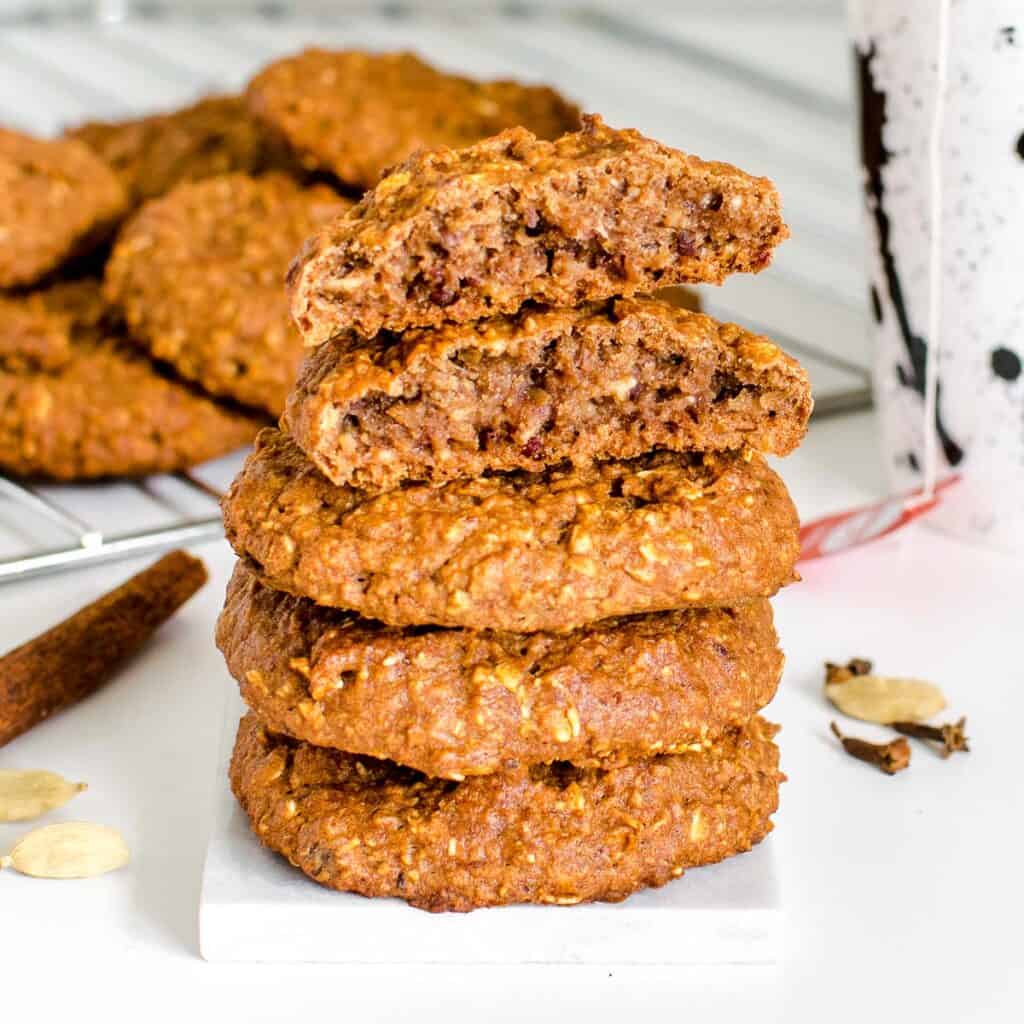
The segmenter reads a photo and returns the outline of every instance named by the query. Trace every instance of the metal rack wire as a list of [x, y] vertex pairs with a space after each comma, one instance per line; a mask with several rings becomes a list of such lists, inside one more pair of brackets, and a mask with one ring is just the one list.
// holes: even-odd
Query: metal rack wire
[[5, 516], [14, 520], [23, 515], [41, 517], [67, 539], [62, 543], [32, 547], [24, 553], [0, 559], [0, 584], [72, 568], [87, 566], [214, 539], [222, 536], [222, 524], [217, 505], [222, 493], [206, 482], [188, 472], [175, 474], [174, 478], [208, 501], [212, 510], [209, 515], [177, 517], [179, 509], [143, 483], [135, 485], [141, 493], [176, 516], [172, 523], [162, 526], [108, 532], [31, 484], [16, 482], [0, 475], [0, 496], [3, 500]]

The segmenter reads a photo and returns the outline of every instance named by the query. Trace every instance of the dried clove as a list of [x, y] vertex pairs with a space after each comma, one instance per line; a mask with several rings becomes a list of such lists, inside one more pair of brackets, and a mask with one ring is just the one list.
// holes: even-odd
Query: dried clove
[[825, 667], [826, 676], [825, 680], [826, 684], [843, 683], [857, 676], [866, 675], [871, 672], [873, 665], [872, 660], [861, 658], [853, 658], [846, 665], [842, 665], [826, 662]]
[[835, 722], [831, 722], [831, 731], [840, 741], [845, 751], [851, 756], [877, 766], [887, 774], [892, 775], [909, 767], [911, 756], [910, 744], [902, 737], [883, 744], [874, 744], [859, 738], [843, 736]]
[[901, 734], [914, 738], [938, 742], [942, 745], [940, 755], [945, 759], [955, 752], [969, 752], [968, 740], [965, 734], [966, 718], [962, 716], [957, 722], [936, 726], [907, 721], [895, 722], [891, 723], [891, 727]]

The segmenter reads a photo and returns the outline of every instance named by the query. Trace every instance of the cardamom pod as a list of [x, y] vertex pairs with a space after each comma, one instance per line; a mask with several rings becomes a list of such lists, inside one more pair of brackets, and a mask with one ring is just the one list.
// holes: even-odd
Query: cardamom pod
[[71, 783], [56, 773], [40, 770], [21, 771], [10, 769], [0, 769], [0, 822], [31, 820], [63, 805], [88, 787], [84, 783]]
[[40, 827], [30, 832], [19, 840], [8, 857], [0, 858], [0, 867], [10, 866], [20, 873], [34, 877], [58, 879], [95, 877], [125, 866], [130, 857], [128, 849], [120, 833], [110, 827], [84, 822], [67, 822]]
[[857, 675], [845, 681], [825, 684], [826, 697], [843, 713], [857, 719], [880, 724], [888, 724], [899, 721], [920, 722], [941, 711], [947, 704], [941, 691], [933, 684], [921, 680], [870, 675]]

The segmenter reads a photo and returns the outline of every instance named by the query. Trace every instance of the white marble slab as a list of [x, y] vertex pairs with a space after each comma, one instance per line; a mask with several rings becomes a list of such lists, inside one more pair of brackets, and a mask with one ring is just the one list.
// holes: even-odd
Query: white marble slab
[[200, 950], [209, 961], [509, 964], [540, 963], [625, 964], [764, 963], [777, 957], [782, 915], [773, 844], [770, 838], [752, 852], [714, 866], [694, 870], [662, 889], [641, 893], [619, 904], [588, 904], [570, 908], [523, 906], [486, 909], [467, 914], [429, 914], [392, 899], [369, 899], [322, 889], [258, 843], [228, 789], [225, 766], [243, 706], [233, 692], [226, 702], [223, 747], [215, 782], [218, 797], [204, 872], [200, 910]]

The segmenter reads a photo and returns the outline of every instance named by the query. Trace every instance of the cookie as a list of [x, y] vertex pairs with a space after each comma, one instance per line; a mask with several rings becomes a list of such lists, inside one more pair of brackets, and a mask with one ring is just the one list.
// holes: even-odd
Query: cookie
[[702, 161], [631, 131], [616, 131], [595, 116], [584, 118], [584, 129], [549, 143], [518, 127], [464, 150], [441, 149], [417, 153], [387, 175], [349, 214], [323, 227], [307, 241], [289, 273], [292, 314], [307, 343], [314, 346], [349, 328], [368, 337], [381, 330], [466, 322], [518, 310], [527, 301], [567, 307], [618, 296], [627, 297], [677, 283], [720, 283], [732, 272], [764, 270], [775, 248], [787, 235], [775, 186], [726, 164]]
[[273, 730], [313, 744], [394, 761], [436, 777], [456, 779], [558, 760], [582, 766], [610, 768], [657, 754], [702, 748], [745, 722], [772, 699], [783, 667], [768, 601], [758, 599], [730, 609], [701, 609], [606, 620], [569, 634], [522, 634], [454, 629], [394, 628], [269, 589], [245, 563], [238, 563], [217, 628], [217, 642], [248, 706]]
[[57, 370], [71, 361], [73, 350], [70, 339], [71, 317], [60, 312], [48, 310], [42, 301], [28, 301], [22, 297], [7, 297], [0, 295], [0, 373], [10, 373]]
[[270, 64], [253, 79], [246, 91], [252, 112], [273, 132], [287, 142], [305, 168], [329, 172], [343, 183], [363, 189], [375, 184], [384, 170], [421, 148], [465, 146], [520, 124], [544, 138], [554, 138], [579, 126], [579, 109], [548, 88], [507, 81], [480, 82], [436, 70], [411, 53], [373, 53], [311, 49]]
[[126, 209], [126, 195], [113, 170], [81, 142], [70, 140], [43, 140], [0, 127], [0, 289], [30, 286], [71, 259], [87, 252], [109, 234]]
[[74, 127], [66, 134], [85, 143], [111, 166], [121, 180], [132, 207], [164, 194], [176, 185], [234, 172], [256, 173], [281, 164], [279, 150], [268, 139], [266, 133], [249, 113], [243, 98], [238, 96], [205, 97], [193, 104], [172, 112], [113, 122], [93, 121]]
[[239, 555], [251, 557], [270, 586], [397, 626], [426, 624], [517, 632], [567, 632], [599, 619], [692, 606], [727, 606], [748, 598], [768, 596], [793, 579], [799, 544], [797, 515], [783, 483], [755, 453], [703, 455], [656, 452], [631, 461], [609, 461], [581, 468], [555, 467], [538, 474], [512, 473], [455, 481], [437, 487], [419, 484], [375, 495], [327, 482], [290, 439], [275, 430], [265, 430], [222, 504], [227, 535]]
[[288, 262], [303, 239], [316, 225], [350, 205], [325, 186], [304, 188], [283, 174], [258, 178], [233, 174], [182, 185], [145, 205], [122, 229], [105, 272], [105, 290], [110, 301], [121, 307], [133, 336], [154, 355], [209, 392], [279, 416], [303, 355], [302, 341], [289, 320], [283, 281]]
[[150, 361], [130, 343], [102, 300], [98, 280], [65, 283], [21, 297], [0, 300], [0, 469], [15, 476], [68, 480], [141, 475], [180, 470], [248, 444], [265, 421], [217, 403]]
[[390, 489], [409, 479], [438, 483], [495, 470], [536, 470], [567, 459], [580, 466], [597, 459], [631, 459], [655, 447], [677, 451], [738, 449], [746, 446], [781, 456], [793, 450], [804, 436], [812, 405], [810, 385], [804, 370], [766, 338], [653, 299], [630, 299], [572, 309], [532, 309], [471, 324], [380, 334], [368, 341], [350, 332], [319, 346], [306, 362], [286, 407], [285, 426], [319, 469], [334, 482], [374, 490]]
[[398, 766], [296, 742], [269, 732], [251, 713], [240, 724], [230, 768], [231, 786], [260, 841], [324, 886], [368, 896], [396, 896], [423, 910], [468, 911], [479, 907], [526, 902], [563, 905], [592, 901], [619, 901], [644, 887], [659, 887], [692, 867], [712, 863], [750, 849], [770, 832], [781, 780], [773, 726], [758, 717], [705, 752], [661, 756], [609, 771], [555, 764], [453, 782], [430, 778]]

